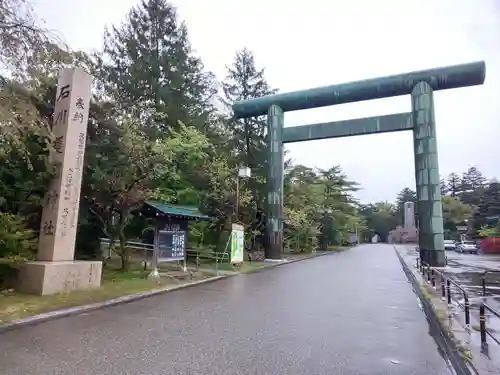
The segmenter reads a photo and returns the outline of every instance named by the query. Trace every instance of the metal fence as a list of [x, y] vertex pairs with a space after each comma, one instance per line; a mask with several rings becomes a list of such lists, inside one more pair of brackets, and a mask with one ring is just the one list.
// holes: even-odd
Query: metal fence
[[[449, 308], [454, 301], [464, 312], [465, 327], [470, 333], [471, 323], [471, 306], [469, 294], [461, 285], [450, 277], [446, 275], [441, 271], [434, 268], [425, 263], [421, 262], [419, 257], [417, 257], [416, 266], [427, 282], [434, 288], [440, 291], [441, 296], [447, 303]], [[479, 302], [479, 312], [478, 316], [479, 324], [479, 329], [481, 341], [481, 348], [486, 352], [488, 347], [488, 342], [487, 338], [490, 337], [496, 344], [500, 345], [500, 338], [495, 337], [492, 330], [488, 329], [486, 316], [489, 315], [494, 318], [500, 319], [500, 312], [487, 303], [487, 274], [498, 271], [486, 271], [482, 276], [482, 286], [483, 294]], [[463, 297], [463, 303], [460, 298]]]
[[[193, 262], [197, 271], [203, 264], [214, 263], [216, 270], [218, 270], [220, 263], [229, 263], [230, 257], [227, 244], [224, 252], [217, 252], [216, 250], [209, 248], [198, 248], [196, 249], [186, 248], [186, 261]], [[139, 250], [144, 252], [143, 259], [145, 269], [147, 269], [148, 262], [152, 259], [154, 251], [154, 245], [146, 243], [133, 241], [127, 241], [125, 246], [130, 249]], [[106, 238], [100, 238], [102, 245], [110, 245], [110, 239]], [[112, 256], [108, 253], [108, 257]]]

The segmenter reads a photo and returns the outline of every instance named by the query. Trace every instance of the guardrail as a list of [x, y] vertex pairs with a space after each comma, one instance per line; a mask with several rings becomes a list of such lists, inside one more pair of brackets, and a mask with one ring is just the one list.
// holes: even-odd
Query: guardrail
[[481, 275], [482, 289], [482, 293], [485, 298], [488, 294], [488, 278], [487, 280], [488, 275], [499, 275], [500, 277], [500, 270], [487, 270]]
[[[417, 256], [416, 261], [416, 267], [432, 286], [436, 289], [436, 275], [439, 276], [439, 282], [441, 293], [441, 297], [447, 301], [449, 307], [453, 300], [456, 304], [464, 309], [465, 327], [470, 333], [471, 312], [470, 299], [466, 290], [457, 282], [447, 275], [423, 262]], [[495, 309], [486, 303], [486, 295], [487, 289], [486, 284], [486, 277], [488, 273], [496, 272], [500, 271], [486, 271], [482, 276], [482, 283], [483, 295], [479, 305], [479, 329], [481, 341], [481, 348], [486, 352], [488, 347], [487, 337], [489, 336], [494, 342], [500, 345], [500, 340], [496, 338], [487, 326], [486, 314], [487, 312], [500, 320], [500, 312]], [[455, 287], [463, 297], [463, 304], [455, 298], [451, 287]]]
[[[186, 261], [194, 260], [196, 270], [199, 270], [200, 265], [206, 262], [215, 262], [216, 271], [218, 271], [220, 263], [229, 262], [230, 258], [230, 254], [227, 250], [229, 244], [226, 244], [225, 252], [218, 252], [214, 250], [204, 249], [194, 249], [186, 248]], [[128, 241], [126, 243], [126, 247], [131, 249], [142, 250], [144, 251], [144, 269], [146, 270], [154, 249], [154, 245], [142, 242]], [[110, 240], [107, 238], [100, 238], [102, 244], [110, 245]], [[147, 256], [149, 252], [151, 255]]]
[[187, 259], [194, 257], [196, 270], [199, 269], [204, 260], [210, 262], [215, 262], [216, 270], [218, 270], [218, 265], [221, 263], [229, 262], [230, 256], [228, 252], [226, 251], [222, 253], [214, 251], [201, 251], [197, 249], [187, 249], [186, 251]]
[[493, 270], [485, 271], [481, 277], [482, 281], [482, 287], [483, 299], [480, 305], [479, 310], [480, 318], [479, 316], [480, 323], [481, 341], [482, 345], [487, 346], [487, 336], [489, 336], [500, 346], [500, 340], [495, 337], [486, 327], [486, 312], [488, 312], [492, 315], [499, 319], [500, 319], [500, 312], [495, 309], [487, 304], [486, 304], [485, 300], [487, 296], [487, 276], [490, 274], [500, 274], [500, 271]]
[[[126, 243], [126, 247], [133, 249], [148, 251], [153, 251], [154, 247], [154, 245], [141, 242], [127, 241]], [[109, 245], [110, 243], [110, 239], [108, 238], [100, 238], [101, 244], [104, 244]], [[118, 243], [119, 242], [115, 241], [117, 245]]]

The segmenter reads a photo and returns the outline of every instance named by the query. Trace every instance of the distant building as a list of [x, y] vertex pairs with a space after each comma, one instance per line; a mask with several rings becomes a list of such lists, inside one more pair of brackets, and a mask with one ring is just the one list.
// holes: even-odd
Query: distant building
[[418, 241], [418, 229], [414, 227], [412, 228], [403, 228], [402, 226], [398, 226], [393, 230], [389, 232], [389, 239], [390, 237], [392, 243], [417, 243]]

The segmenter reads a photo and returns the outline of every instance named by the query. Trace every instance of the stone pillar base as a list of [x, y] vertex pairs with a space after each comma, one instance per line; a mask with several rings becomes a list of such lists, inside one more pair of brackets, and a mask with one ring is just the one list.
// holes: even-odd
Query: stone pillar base
[[55, 262], [39, 261], [24, 263], [20, 269], [17, 288], [21, 292], [40, 295], [45, 295], [97, 288], [101, 285], [102, 261], [59, 261]]
[[446, 258], [445, 251], [441, 250], [426, 250], [420, 249], [420, 257], [421, 261], [431, 266], [432, 267], [445, 267], [446, 265]]

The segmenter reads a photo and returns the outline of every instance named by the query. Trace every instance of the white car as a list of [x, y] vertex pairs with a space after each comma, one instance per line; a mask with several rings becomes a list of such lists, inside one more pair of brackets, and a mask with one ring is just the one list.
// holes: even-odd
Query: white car
[[456, 246], [457, 248], [455, 241], [451, 240], [444, 240], [444, 249], [447, 250], [456, 250]]
[[456, 251], [462, 253], [477, 254], [478, 252], [478, 248], [475, 242], [471, 241], [464, 241], [460, 243], [459, 243], [456, 249]]

